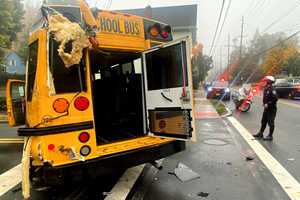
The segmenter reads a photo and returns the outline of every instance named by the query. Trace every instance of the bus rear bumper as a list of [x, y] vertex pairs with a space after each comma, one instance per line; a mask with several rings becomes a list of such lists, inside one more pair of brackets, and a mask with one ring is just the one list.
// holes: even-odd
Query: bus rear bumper
[[[173, 154], [183, 151], [186, 147], [186, 143], [183, 141], [171, 141], [171, 142], [140, 149], [114, 154], [107, 156], [85, 161], [86, 162], [79, 162], [66, 165], [58, 166], [54, 167], [50, 166], [42, 166], [43, 170], [39, 171], [43, 173], [35, 174], [36, 173], [31, 174], [31, 177], [42, 178], [43, 182], [47, 185], [58, 185], [63, 182], [65, 183], [64, 177], [76, 177], [76, 179], [80, 179], [80, 177], [89, 177], [104, 176], [110, 174], [119, 170], [123, 170], [127, 168], [150, 162], [167, 157]], [[66, 180], [69, 181], [75, 181], [73, 180]]]

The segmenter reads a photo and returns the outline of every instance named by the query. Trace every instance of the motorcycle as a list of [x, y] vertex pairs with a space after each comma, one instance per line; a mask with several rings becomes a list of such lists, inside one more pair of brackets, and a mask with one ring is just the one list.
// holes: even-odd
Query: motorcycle
[[248, 112], [250, 110], [253, 100], [253, 96], [254, 96], [252, 92], [250, 91], [249, 90], [248, 94], [241, 94], [238, 92], [234, 93], [232, 97], [233, 101], [235, 105], [236, 109], [242, 112]]

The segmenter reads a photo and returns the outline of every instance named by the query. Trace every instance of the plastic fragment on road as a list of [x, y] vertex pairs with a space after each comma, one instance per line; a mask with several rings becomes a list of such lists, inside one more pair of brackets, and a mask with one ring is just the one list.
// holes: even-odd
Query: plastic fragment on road
[[196, 179], [200, 178], [200, 175], [182, 163], [178, 163], [177, 167], [174, 170], [174, 175], [182, 182], [190, 181]]
[[[79, 24], [75, 23], [73, 23], [61, 14], [57, 13], [52, 15], [51, 15], [49, 19], [49, 28], [50, 32], [54, 34], [54, 38], [58, 43], [59, 41], [60, 45], [58, 51], [59, 55], [67, 68], [80, 63], [82, 56], [83, 55], [82, 50], [90, 45], [88, 38], [86, 35], [85, 31], [81, 28]], [[72, 48], [70, 52], [66, 52], [66, 46], [70, 44], [71, 43]]]

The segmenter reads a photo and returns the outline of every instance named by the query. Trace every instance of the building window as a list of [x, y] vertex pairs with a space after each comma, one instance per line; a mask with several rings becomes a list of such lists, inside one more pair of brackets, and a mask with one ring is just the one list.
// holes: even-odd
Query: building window
[[10, 60], [9, 65], [12, 66], [16, 67], [16, 60]]

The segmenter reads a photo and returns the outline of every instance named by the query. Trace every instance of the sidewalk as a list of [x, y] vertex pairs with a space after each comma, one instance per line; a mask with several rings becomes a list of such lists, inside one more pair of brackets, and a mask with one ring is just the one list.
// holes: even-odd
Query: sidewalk
[[206, 99], [205, 94], [203, 90], [197, 90], [195, 93], [195, 98], [196, 110], [195, 115], [196, 119], [210, 119], [219, 118], [219, 116], [215, 109], [209, 101], [209, 100]]

